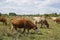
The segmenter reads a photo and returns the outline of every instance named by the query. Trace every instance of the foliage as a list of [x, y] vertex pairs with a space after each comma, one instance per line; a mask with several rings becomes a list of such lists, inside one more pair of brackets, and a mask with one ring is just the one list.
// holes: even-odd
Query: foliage
[[16, 16], [16, 13], [10, 12], [9, 15], [12, 16]]
[[56, 13], [51, 13], [49, 14], [43, 14], [43, 16], [49, 17], [50, 16], [54, 16], [55, 17], [60, 16]]
[[2, 15], [0, 12], [0, 17]]
[[45, 17], [51, 16], [48, 14], [44, 14]]
[[51, 13], [50, 16], [55, 16], [55, 17], [59, 15], [56, 13]]

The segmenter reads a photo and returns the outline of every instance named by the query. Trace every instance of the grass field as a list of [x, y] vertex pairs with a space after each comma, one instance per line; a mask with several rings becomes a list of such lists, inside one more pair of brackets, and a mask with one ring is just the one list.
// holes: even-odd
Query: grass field
[[[23, 33], [23, 34], [14, 30], [15, 31], [11, 31], [9, 28], [11, 27], [9, 23], [9, 21], [11, 17], [9, 17], [8, 20], [8, 25], [2, 25], [4, 24], [0, 22], [0, 40], [60, 40], [60, 24], [55, 23], [55, 22], [50, 19], [47, 19], [50, 26], [50, 28], [48, 30], [46, 27], [42, 28], [40, 28], [40, 24], [38, 24], [38, 28], [39, 32], [38, 33], [34, 33], [33, 29], [32, 31], [31, 29], [29, 34], [26, 33], [28, 32]], [[29, 20], [31, 18], [32, 19], [30, 16]]]

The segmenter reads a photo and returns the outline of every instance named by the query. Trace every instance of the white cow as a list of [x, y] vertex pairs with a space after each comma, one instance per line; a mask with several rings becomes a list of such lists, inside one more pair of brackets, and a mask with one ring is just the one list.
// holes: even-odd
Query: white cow
[[60, 23], [60, 17], [51, 17], [51, 19], [57, 23]]
[[39, 23], [41, 21], [41, 17], [33, 17], [34, 21], [35, 24]]
[[57, 19], [57, 17], [51, 17], [51, 18], [53, 21]]

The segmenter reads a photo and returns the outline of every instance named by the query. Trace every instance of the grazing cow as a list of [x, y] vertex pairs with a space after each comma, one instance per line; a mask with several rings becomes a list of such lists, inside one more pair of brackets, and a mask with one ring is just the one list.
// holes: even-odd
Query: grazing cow
[[19, 28], [23, 28], [25, 30], [23, 31], [24, 33], [27, 28], [28, 33], [30, 29], [34, 29], [36, 31], [37, 30], [37, 26], [29, 20], [22, 18], [23, 19], [17, 18], [19, 19], [12, 19], [11, 22], [12, 25], [11, 30], [15, 29], [16, 31], [18, 27]]
[[60, 17], [51, 17], [53, 21], [57, 22], [55, 23], [60, 23]]
[[42, 28], [43, 25], [46, 25], [47, 28], [49, 28], [49, 25], [45, 17], [42, 16], [41, 19], [40, 23]]
[[50, 17], [50, 20], [51, 18], [54, 22], [58, 17]]
[[3, 24], [7, 25], [7, 19], [4, 17], [0, 17], [0, 22], [3, 22]]
[[49, 25], [45, 17], [43, 16], [41, 17], [33, 17], [35, 18], [34, 23], [37, 24], [37, 23], [41, 24], [41, 28], [43, 25], [46, 25], [47, 28], [49, 28]]

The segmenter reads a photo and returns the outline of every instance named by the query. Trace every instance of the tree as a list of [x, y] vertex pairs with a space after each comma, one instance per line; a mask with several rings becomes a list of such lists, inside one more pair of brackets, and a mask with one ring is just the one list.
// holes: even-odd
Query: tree
[[9, 17], [9, 15], [7, 14], [2, 14], [2, 16]]
[[56, 17], [57, 16], [59, 15], [56, 13], [52, 13], [51, 15]]
[[0, 12], [0, 17], [2, 15]]
[[44, 14], [45, 17], [48, 17], [50, 15], [48, 14]]
[[9, 15], [12, 16], [16, 16], [16, 13], [10, 12]]

